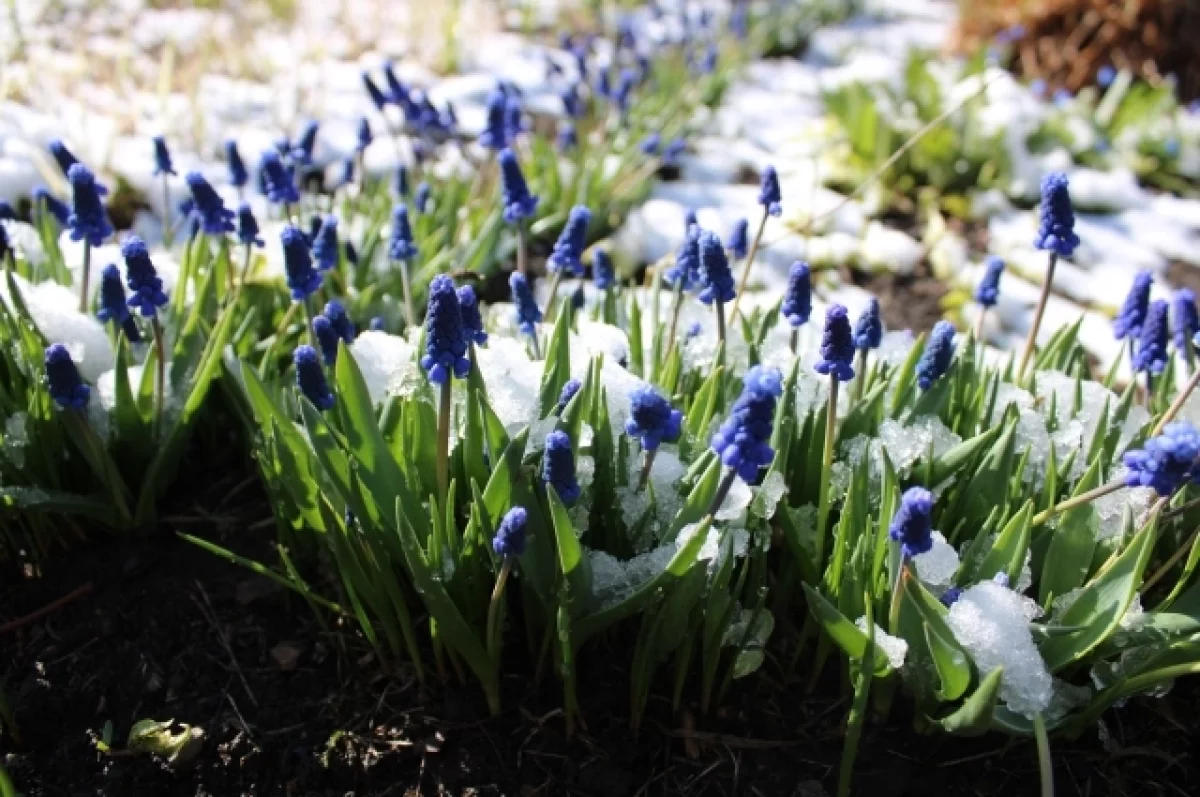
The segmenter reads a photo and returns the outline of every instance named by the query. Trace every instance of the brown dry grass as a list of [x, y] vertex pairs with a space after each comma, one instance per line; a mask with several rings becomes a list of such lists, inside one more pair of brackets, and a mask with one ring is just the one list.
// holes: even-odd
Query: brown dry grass
[[1022, 25], [1026, 35], [1014, 44], [1014, 69], [1025, 76], [1044, 78], [1052, 88], [1063, 87], [1075, 91], [1094, 80], [1097, 70], [1107, 64], [1131, 71], [1153, 82], [1173, 73], [1179, 81], [1181, 97], [1188, 100], [1200, 95], [1200, 0], [962, 0], [958, 46], [970, 50], [993, 39], [998, 32], [1015, 25]]

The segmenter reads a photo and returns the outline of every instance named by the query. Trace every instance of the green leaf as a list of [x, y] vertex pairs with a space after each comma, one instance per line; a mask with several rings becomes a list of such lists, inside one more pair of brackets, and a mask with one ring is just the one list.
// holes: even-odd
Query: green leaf
[[704, 472], [695, 483], [683, 505], [672, 522], [668, 532], [663, 538], [667, 541], [673, 540], [686, 525], [699, 522], [707, 513], [720, 481], [723, 468], [720, 459], [713, 456]]
[[[1060, 516], [1058, 527], [1052, 532], [1040, 574], [1039, 593], [1039, 602], [1044, 605], [1053, 596], [1061, 596], [1082, 585], [1088, 575], [1096, 545], [1096, 534], [1099, 522], [1095, 508], [1089, 503], [1068, 510]], [[1075, 497], [1099, 487], [1101, 462], [1097, 459], [1079, 482], [1074, 492]]]
[[[831, 640], [851, 659], [862, 660], [867, 653], [868, 639], [866, 634], [842, 614], [812, 587], [805, 583], [802, 586], [806, 596], [809, 610], [814, 618], [826, 632]], [[893, 670], [884, 652], [875, 645], [874, 654], [874, 672], [876, 676], [885, 676]]]
[[982, 681], [975, 691], [956, 711], [934, 722], [944, 731], [953, 735], [968, 737], [981, 736], [991, 729], [997, 700], [1003, 677], [1003, 667], [998, 667], [990, 672]]
[[1018, 584], [1031, 538], [1033, 506], [1032, 501], [1028, 501], [1022, 508], [1006, 525], [1000, 533], [991, 549], [972, 574], [972, 581], [989, 579], [1001, 572], [1006, 574], [1011, 584]]
[[544, 418], [555, 408], [563, 387], [570, 378], [570, 348], [568, 340], [571, 324], [572, 314], [569, 301], [564, 300], [558, 303], [559, 313], [546, 351], [539, 395], [539, 418]]
[[547, 485], [546, 494], [556, 541], [560, 571], [568, 584], [569, 608], [573, 617], [578, 617], [584, 612], [591, 597], [591, 574], [589, 561], [584, 555], [565, 506], [562, 502], [553, 486]]
[[930, 467], [930, 474], [929, 485], [940, 485], [958, 473], [964, 466], [973, 461], [983, 451], [993, 446], [997, 437], [1001, 434], [1003, 427], [996, 426], [974, 437], [959, 443], [941, 455], [935, 458]]

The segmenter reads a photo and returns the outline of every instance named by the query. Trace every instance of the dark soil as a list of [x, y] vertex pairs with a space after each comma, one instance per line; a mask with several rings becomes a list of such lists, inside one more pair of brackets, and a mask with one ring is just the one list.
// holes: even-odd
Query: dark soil
[[1167, 281], [1170, 286], [1177, 288], [1189, 288], [1200, 297], [1200, 270], [1194, 266], [1180, 261], [1171, 261], [1168, 266], [1167, 275]]
[[924, 264], [920, 264], [913, 275], [902, 276], [888, 272], [872, 273], [854, 270], [849, 275], [849, 281], [875, 295], [879, 301], [885, 327], [891, 329], [910, 329], [917, 333], [930, 330], [944, 315], [941, 300], [948, 292], [947, 286], [925, 270]]
[[[846, 700], [834, 667], [812, 694], [804, 688], [808, 672], [786, 676], [787, 656], [778, 650], [759, 674], [737, 684], [715, 716], [671, 715], [667, 683], [659, 683], [639, 739], [628, 728], [627, 645], [595, 643], [583, 659], [579, 689], [588, 730], [568, 739], [560, 712], [561, 692], [551, 677], [538, 684], [520, 662], [504, 682], [504, 714], [489, 719], [477, 686], [456, 684], [421, 691], [409, 669], [383, 672], [360, 637], [344, 628], [322, 629], [302, 601], [165, 532], [153, 541], [131, 545], [99, 542], [54, 561], [43, 580], [7, 584], [0, 593], [0, 624], [22, 616], [89, 582], [95, 589], [46, 617], [1, 637], [0, 673], [19, 722], [21, 742], [0, 738], [4, 765], [28, 797], [71, 795], [502, 795], [735, 795], [816, 797], [835, 793]], [[1163, 700], [1141, 699], [1106, 717], [1107, 743], [1096, 737], [1054, 744], [1058, 795], [1189, 795], [1200, 791], [1200, 771], [1190, 739], [1198, 703], [1198, 688], [1184, 682]], [[916, 736], [898, 698], [890, 720], [867, 727], [859, 753], [855, 793], [877, 797], [940, 795], [1030, 795], [1038, 793], [1033, 743], [994, 736], [973, 740]], [[93, 742], [109, 727], [114, 749], [122, 749], [131, 724], [145, 718], [189, 723], [205, 729], [205, 743], [191, 767], [175, 770], [151, 756], [101, 755]], [[240, 507], [190, 530], [209, 534], [247, 556], [270, 559], [268, 509], [259, 496], [247, 496]], [[284, 672], [271, 652], [284, 653], [282, 645], [299, 654], [295, 669]]]

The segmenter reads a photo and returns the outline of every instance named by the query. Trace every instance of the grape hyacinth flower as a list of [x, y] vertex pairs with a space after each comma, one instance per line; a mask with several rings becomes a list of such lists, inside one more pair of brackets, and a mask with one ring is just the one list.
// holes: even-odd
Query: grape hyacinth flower
[[260, 229], [251, 207], [248, 202], [241, 202], [238, 208], [237, 215], [237, 236], [240, 242], [249, 248], [250, 246], [264, 247], [264, 241], [259, 237]]
[[498, 157], [501, 174], [503, 217], [508, 224], [519, 224], [534, 214], [538, 203], [538, 197], [531, 194], [516, 157], [510, 149], [501, 149]]
[[732, 300], [735, 295], [734, 284], [725, 250], [718, 236], [710, 231], [701, 231], [698, 236], [697, 243], [699, 253], [700, 275], [703, 286], [698, 297], [703, 304], [710, 304], [715, 302], [719, 305]]
[[163, 175], [164, 176], [176, 174], [165, 138], [160, 135], [152, 137], [153, 144], [155, 167], [152, 174], [155, 176]]
[[585, 293], [583, 287], [582, 280], [572, 293], [570, 299], [571, 305], [574, 310], [579, 310], [583, 308], [585, 303]]
[[753, 240], [745, 257], [737, 289], [737, 293], [730, 315], [730, 321], [737, 319], [741, 298], [745, 294], [758, 249], [769, 217], [781, 215], [782, 209], [782, 197], [777, 172], [773, 166], [767, 165], [762, 172], [758, 202], [764, 209]]
[[579, 119], [583, 114], [583, 109], [579, 94], [578, 85], [572, 82], [563, 92], [560, 96], [563, 106], [565, 116], [569, 119]]
[[1175, 291], [1172, 300], [1172, 329], [1174, 342], [1177, 350], [1182, 353], [1190, 364], [1193, 359], [1192, 339], [1200, 329], [1200, 315], [1197, 310], [1195, 293], [1189, 289], [1185, 288]]
[[294, 302], [303, 302], [322, 285], [322, 276], [320, 272], [313, 269], [309, 246], [304, 233], [293, 224], [286, 224], [281, 233], [281, 240], [284, 256], [286, 281]]
[[368, 73], [363, 72], [361, 77], [365, 89], [372, 103], [378, 112], [382, 113], [387, 104], [387, 99], [383, 93], [371, 78]]
[[316, 351], [311, 345], [300, 345], [294, 351], [293, 360], [295, 365], [297, 385], [300, 391], [318, 410], [325, 411], [333, 408], [335, 401]]
[[249, 179], [248, 172], [236, 143], [233, 139], [225, 140], [225, 150], [230, 182], [241, 193]]
[[234, 231], [233, 219], [234, 213], [226, 208], [223, 201], [207, 180], [199, 172], [191, 171], [185, 177], [194, 202], [194, 211], [200, 220], [202, 230], [208, 235], [221, 236], [225, 233]]
[[682, 414], [679, 410], [673, 409], [669, 401], [649, 385], [643, 385], [634, 389], [630, 394], [631, 412], [625, 427], [626, 434], [637, 439], [645, 451], [656, 450], [662, 442], [673, 442], [678, 439], [681, 432]]
[[356, 131], [356, 142], [355, 151], [360, 157], [373, 141], [373, 135], [369, 121], [365, 116], [360, 118]]
[[1054, 272], [1058, 257], [1070, 257], [1081, 242], [1074, 231], [1075, 218], [1071, 201], [1067, 176], [1061, 172], [1051, 172], [1044, 177], [1041, 187], [1041, 199], [1039, 211], [1040, 225], [1034, 244], [1036, 248], [1048, 252], [1049, 259], [1040, 297], [1017, 370], [1018, 377], [1024, 374], [1035, 350], [1037, 337], [1053, 283]]
[[1168, 349], [1169, 306], [1165, 300], [1156, 300], [1151, 303], [1141, 330], [1138, 343], [1133, 352], [1132, 364], [1135, 371], [1147, 373], [1148, 378], [1163, 373], [1169, 358]]
[[688, 230], [680, 247], [677, 251], [674, 263], [664, 274], [664, 280], [678, 290], [690, 290], [698, 287], [701, 283], [701, 273], [699, 247], [699, 228], [693, 225]]
[[299, 202], [299, 194], [295, 184], [294, 173], [290, 167], [285, 166], [277, 151], [269, 150], [263, 153], [259, 166], [261, 177], [267, 198], [271, 203], [284, 205], [290, 217], [290, 206]]
[[632, 92], [637, 82], [637, 75], [632, 69], [624, 69], [621, 73], [617, 86], [613, 94], [613, 100], [618, 110], [622, 117], [627, 113]]
[[594, 284], [597, 289], [603, 291], [609, 290], [615, 283], [615, 275], [610, 256], [606, 249], [596, 248], [592, 257], [592, 268]]
[[473, 287], [469, 285], [464, 285], [457, 288], [458, 301], [463, 322], [467, 337], [470, 342], [480, 346], [486, 345], [488, 340], [488, 334], [485, 330], [477, 296]]
[[84, 383], [80, 374], [67, 349], [64, 345], [56, 343], [49, 346], [45, 351], [45, 368], [49, 394], [61, 410], [85, 410], [90, 396], [90, 387]]
[[1160, 497], [1168, 497], [1185, 484], [1200, 481], [1200, 464], [1196, 463], [1200, 455], [1200, 433], [1188, 422], [1176, 421], [1166, 425], [1159, 434], [1146, 442], [1142, 449], [1126, 452], [1122, 460], [1126, 468], [1125, 485], [1129, 487], [1152, 487]]
[[535, 358], [540, 358], [537, 339], [537, 325], [542, 319], [542, 314], [535, 300], [530, 286], [525, 276], [517, 271], [510, 275], [510, 286], [515, 312], [515, 320], [520, 330], [531, 337]]
[[478, 140], [479, 144], [489, 150], [498, 151], [507, 147], [509, 143], [506, 124], [507, 102], [507, 97], [501, 90], [497, 89], [490, 94], [487, 101], [486, 123], [484, 129], [480, 134]]
[[408, 268], [408, 263], [419, 255], [419, 250], [414, 242], [406, 204], [400, 203], [393, 208], [388, 252], [391, 260], [399, 262], [400, 266], [406, 321], [409, 326], [415, 325], [416, 319], [412, 301], [412, 294]]
[[417, 214], [423, 214], [427, 212], [429, 203], [431, 196], [431, 187], [427, 182], [423, 181], [417, 186], [414, 196], [414, 209]]
[[806, 324], [810, 320], [812, 309], [812, 295], [811, 270], [807, 262], [796, 260], [790, 268], [788, 281], [783, 301], [780, 310], [781, 314], [794, 329]]
[[1148, 311], [1153, 275], [1148, 271], [1141, 271], [1135, 276], [1132, 286], [1125, 299], [1113, 323], [1114, 334], [1117, 340], [1134, 340], [1139, 336]]
[[516, 142], [518, 138], [525, 130], [522, 105], [520, 100], [516, 95], [506, 96], [505, 108], [504, 125], [506, 138], [510, 145]]
[[591, 212], [586, 206], [576, 205], [570, 211], [566, 225], [556, 242], [547, 261], [547, 269], [557, 275], [564, 271], [574, 276], [582, 276], [585, 270], [581, 259], [586, 243], [587, 229], [591, 219]]
[[889, 536], [892, 540], [900, 543], [903, 556], [907, 560], [932, 550], [932, 512], [934, 501], [932, 493], [921, 487], [911, 487], [901, 496], [901, 503], [892, 519], [889, 529]]
[[396, 169], [393, 187], [395, 195], [402, 199], [407, 199], [410, 191], [409, 186], [409, 176], [407, 167], [402, 164]]
[[548, 487], [552, 487], [564, 505], [571, 506], [578, 500], [581, 490], [576, 477], [575, 461], [569, 436], [561, 430], [555, 430], [546, 437], [543, 461], [542, 480]]
[[985, 265], [985, 273], [975, 291], [975, 301], [983, 308], [990, 308], [995, 306], [998, 300], [1000, 279], [1005, 269], [1005, 262], [998, 257], [992, 256], [987, 258]]
[[107, 217], [94, 176], [91, 171], [81, 164], [77, 163], [70, 167], [68, 175], [72, 190], [72, 212], [68, 219], [68, 224], [71, 229], [70, 238], [74, 241], [84, 241], [87, 246], [100, 246], [114, 231]]
[[782, 197], [777, 172], [773, 166], [767, 165], [762, 173], [758, 200], [758, 204], [762, 205], [766, 214], [772, 216], [779, 216], [782, 211]]
[[157, 308], [166, 305], [168, 299], [163, 289], [163, 284], [150, 258], [147, 247], [143, 240], [136, 236], [130, 236], [122, 243], [121, 252], [126, 264], [126, 284], [132, 293], [127, 302], [129, 307], [138, 310], [144, 318], [157, 318]]
[[939, 321], [934, 327], [916, 368], [918, 385], [923, 390], [927, 390], [947, 372], [955, 352], [955, 328], [949, 321]]
[[830, 376], [832, 384], [849, 381], [854, 378], [853, 360], [855, 355], [855, 346], [846, 307], [839, 304], [833, 304], [827, 310], [820, 352], [821, 358], [813, 368], [819, 373]]
[[748, 250], [748, 220], [744, 218], [740, 218], [735, 223], [730, 234], [728, 244], [729, 251], [735, 259], [742, 259], [746, 257]]
[[509, 510], [502, 520], [492, 541], [493, 549], [496, 554], [505, 558], [522, 556], [526, 547], [526, 536], [527, 512], [523, 507], [517, 506]]
[[856, 392], [855, 397], [860, 398], [865, 387], [867, 368], [867, 363], [870, 350], [878, 348], [882, 341], [883, 328], [880, 312], [880, 306], [878, 301], [875, 297], [871, 297], [867, 306], [857, 320], [854, 331], [854, 344], [859, 353], [859, 373], [864, 377], [857, 381], [855, 388]]
[[313, 317], [311, 324], [313, 336], [320, 350], [325, 366], [333, 366], [337, 360], [339, 337], [328, 317], [319, 314]]
[[312, 166], [316, 142], [319, 129], [319, 122], [312, 120], [306, 123], [296, 144], [292, 151], [292, 159], [301, 166]]
[[334, 299], [326, 303], [323, 314], [330, 322], [339, 339], [348, 344], [353, 343], [356, 333], [355, 327], [353, 323], [341, 302]]
[[434, 277], [429, 286], [429, 296], [426, 320], [426, 353], [421, 360], [422, 367], [427, 371], [430, 382], [440, 385], [448, 383], [452, 377], [465, 378], [470, 370], [470, 362], [466, 356], [468, 349], [468, 339], [453, 281], [449, 276], [443, 274]]
[[607, 100], [612, 93], [610, 74], [608, 69], [605, 68], [598, 71], [594, 93], [597, 98]]
[[728, 470], [722, 480], [709, 510], [710, 515], [715, 514], [726, 497], [735, 477], [739, 477], [748, 484], [756, 483], [761, 468], [769, 466], [776, 454], [770, 445], [777, 400], [782, 394], [782, 375], [777, 369], [756, 365], [747, 370], [743, 378], [743, 391], [732, 407], [728, 417], [712, 437], [711, 447]]
[[48, 145], [48, 149], [58, 165], [62, 173], [65, 177], [69, 177], [69, 171], [72, 166], [78, 163], [78, 160], [61, 139], [52, 139]]
[[337, 265], [339, 256], [338, 224], [336, 216], [330, 214], [323, 219], [313, 239], [311, 248], [312, 254], [320, 271], [329, 271]]
[[568, 404], [575, 396], [581, 388], [582, 384], [579, 379], [571, 378], [564, 385], [561, 391], [555, 407], [555, 413], [559, 415], [563, 412]]
[[119, 268], [114, 264], [109, 264], [102, 270], [99, 294], [100, 306], [96, 314], [98, 319], [103, 323], [111, 322], [122, 329], [130, 343], [137, 343], [141, 341], [141, 334], [130, 312]]
[[32, 196], [35, 202], [41, 204], [56, 220], [60, 227], [67, 228], [71, 211], [67, 205], [52, 194], [43, 186], [38, 186], [33, 189]]

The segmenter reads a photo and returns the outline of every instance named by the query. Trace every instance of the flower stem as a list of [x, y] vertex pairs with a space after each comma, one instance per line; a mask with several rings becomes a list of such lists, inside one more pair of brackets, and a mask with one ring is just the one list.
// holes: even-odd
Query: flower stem
[[89, 241], [84, 240], [83, 259], [81, 288], [79, 308], [80, 313], [87, 313], [88, 305], [91, 253], [91, 245]]
[[505, 555], [501, 569], [497, 575], [488, 610], [486, 643], [490, 659], [494, 667], [499, 668], [500, 639], [498, 629], [500, 608], [505, 586], [512, 568], [513, 558]]
[[859, 350], [858, 359], [858, 369], [854, 383], [852, 397], [856, 402], [862, 399], [865, 388], [866, 381], [869, 349], [865, 348]]
[[723, 303], [719, 300], [714, 300], [714, 304], [718, 339], [718, 351], [719, 355], [717, 365], [718, 367], [724, 365], [726, 334], [726, 327]]
[[1085, 493], [1068, 499], [1034, 516], [1032, 522], [1033, 526], [1040, 526], [1056, 515], [1061, 514], [1069, 510], [1089, 503], [1099, 498], [1106, 496], [1126, 487], [1124, 480], [1116, 480]]
[[726, 471], [719, 485], [708, 510], [707, 515], [714, 518], [728, 494], [737, 475], [737, 471], [730, 467]]
[[1048, 736], [1044, 720], [1041, 714], [1037, 712], [1033, 719], [1034, 731], [1038, 756], [1041, 790], [1041, 797], [1054, 797], [1054, 778]]
[[1040, 297], [1035, 309], [1034, 317], [1023, 351], [1017, 371], [1018, 379], [1023, 376], [1036, 348], [1036, 340], [1051, 291], [1053, 278], [1057, 261], [1057, 253], [1050, 251], [1047, 270]]
[[159, 319], [156, 314], [152, 319], [152, 328], [155, 346], [157, 375], [156, 384], [156, 418], [159, 434], [163, 434], [163, 424], [165, 396], [165, 334]]
[[665, 363], [670, 357], [674, 350], [676, 343], [676, 337], [678, 322], [681, 311], [683, 295], [683, 279], [681, 276], [674, 289], [674, 296], [671, 320], [668, 329], [667, 348], [662, 358], [661, 362]]
[[831, 375], [829, 392], [821, 474], [819, 484], [819, 495], [815, 562], [819, 564], [823, 559], [826, 529], [830, 512], [830, 501], [829, 490], [837, 416], [837, 405], [839, 380]]
[[550, 284], [545, 313], [545, 317], [547, 321], [551, 320], [554, 315], [556, 297], [560, 286], [563, 270], [559, 269], [553, 273]]
[[245, 253], [240, 276], [237, 288], [239, 293], [244, 290], [247, 282], [252, 258], [252, 242], [245, 245]]
[[535, 323], [533, 331], [530, 335], [530, 342], [534, 360], [541, 360], [541, 355], [536, 324]]
[[516, 226], [517, 230], [516, 265], [517, 272], [528, 278], [527, 253], [527, 239], [524, 220], [519, 218]]
[[731, 322], [737, 318], [739, 311], [740, 301], [746, 289], [750, 273], [769, 217], [768, 208], [764, 207], [761, 220], [744, 263], [730, 315]]
[[647, 485], [657, 450], [657, 448], [644, 450], [644, 462], [636, 492], [640, 493]]
[[319, 352], [318, 344], [312, 324], [313, 316], [312, 308], [310, 304], [310, 297], [307, 297], [300, 301], [302, 311], [304, 319], [304, 324], [309, 345]]
[[448, 488], [450, 419], [452, 406], [452, 379], [448, 374], [446, 380], [440, 385], [440, 397], [438, 417], [436, 475], [439, 494], [443, 507], [447, 499]]
[[981, 305], [979, 314], [977, 317], [974, 329], [974, 335], [977, 343], [982, 344], [983, 340], [985, 319], [987, 308]]
[[1200, 369], [1196, 369], [1192, 374], [1189, 380], [1157, 423], [1151, 433], [1151, 437], [1158, 436], [1169, 422], [1175, 419], [1200, 381]]
[[271, 363], [274, 353], [280, 341], [284, 335], [297, 309], [299, 303], [293, 300], [289, 305], [278, 326], [263, 358], [260, 366], [259, 373], [260, 377], [264, 376], [267, 372], [268, 364]]
[[400, 267], [406, 324], [409, 327], [414, 327], [416, 324], [408, 264], [407, 260], [400, 260]]
[[173, 244], [172, 214], [171, 209], [168, 174], [164, 172], [162, 176], [162, 191], [164, 207], [163, 235], [165, 247], [170, 249]]

